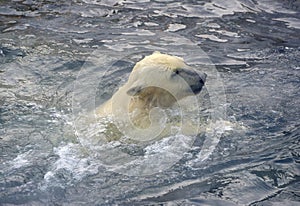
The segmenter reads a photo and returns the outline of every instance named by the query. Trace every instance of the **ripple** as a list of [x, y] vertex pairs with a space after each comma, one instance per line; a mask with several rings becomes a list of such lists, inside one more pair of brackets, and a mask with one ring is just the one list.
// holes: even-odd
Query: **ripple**
[[19, 30], [24, 30], [28, 29], [29, 26], [30, 28], [30, 24], [24, 24], [22, 25], [18, 25], [4, 29], [3, 32], [9, 32]]
[[173, 32], [181, 30], [186, 28], [186, 25], [182, 24], [169, 24], [168, 29], [165, 31]]
[[205, 39], [209, 39], [209, 40], [223, 43], [229, 41], [226, 39], [221, 39], [214, 35], [210, 34], [198, 34], [200, 35], [196, 35], [196, 37], [200, 37]]
[[295, 18], [274, 18], [274, 20], [279, 21], [285, 22], [289, 28], [293, 28], [300, 29], [300, 24], [299, 19]]
[[[299, 198], [299, 107], [299, 1], [239, 0], [184, 1], [168, 0], [83, 0], [41, 1], [23, 0], [19, 1], [1, 1], [0, 10], [0, 97], [0, 140], [1, 148], [0, 203], [5, 204], [39, 205], [48, 202], [59, 205], [70, 204], [107, 205], [151, 204], [264, 205], [297, 205]], [[184, 57], [190, 65], [207, 73], [207, 89], [221, 82], [224, 89], [223, 104], [211, 105], [212, 93], [207, 91], [198, 99], [205, 99], [207, 109], [202, 112], [209, 118], [214, 108], [220, 108], [236, 126], [222, 124], [218, 121], [210, 127], [212, 133], [222, 133], [219, 140], [212, 134], [210, 141], [216, 145], [215, 149], [205, 148], [209, 158], [200, 155], [205, 138], [201, 135], [176, 163], [164, 171], [144, 177], [138, 175], [129, 177], [113, 171], [124, 168], [133, 175], [138, 172], [132, 168], [143, 170], [158, 169], [179, 154], [169, 146], [172, 141], [181, 146], [188, 145], [184, 136], [175, 136], [144, 146], [119, 142], [105, 143], [94, 137], [106, 131], [101, 125], [93, 125], [85, 139], [73, 131], [72, 109], [85, 109], [86, 104], [99, 104], [109, 97], [128, 76], [134, 63], [155, 50]], [[88, 84], [98, 92], [96, 101], [89, 99], [91, 90], [78, 90], [79, 98], [88, 98], [81, 105], [72, 105], [75, 80], [84, 65], [92, 66], [82, 70], [94, 78], [82, 80], [81, 86]], [[115, 55], [121, 58], [110, 68], [102, 64]], [[135, 158], [134, 167], [124, 163], [133, 159], [122, 158], [124, 153]], [[209, 65], [217, 65], [215, 74]], [[95, 49], [102, 52], [100, 56], [94, 54]], [[195, 112], [188, 117], [193, 118], [199, 114]], [[88, 122], [81, 120], [81, 126], [85, 126]], [[105, 78], [99, 77], [107, 70]], [[198, 52], [199, 46], [206, 52]], [[107, 164], [103, 166], [103, 157]]]
[[270, 2], [267, 0], [257, 1], [257, 8], [261, 11], [267, 12], [270, 13], [274, 13], [279, 12], [277, 13], [294, 14], [298, 12], [288, 9], [287, 10], [282, 2], [273, 2], [271, 5]]
[[148, 30], [140, 29], [138, 29], [136, 30], [132, 32], [125, 32], [121, 34], [125, 35], [138, 36], [153, 36], [156, 34]]
[[0, 14], [4, 16], [19, 16], [23, 17], [21, 16], [28, 17], [37, 17], [41, 15], [36, 11], [18, 11], [15, 9], [8, 6], [0, 6]]

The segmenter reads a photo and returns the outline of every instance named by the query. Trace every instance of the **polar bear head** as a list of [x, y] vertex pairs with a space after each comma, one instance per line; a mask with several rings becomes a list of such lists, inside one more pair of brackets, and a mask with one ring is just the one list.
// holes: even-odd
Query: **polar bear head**
[[[160, 52], [155, 52], [151, 55], [146, 57], [137, 63], [134, 67], [127, 83], [127, 94], [133, 97], [137, 97], [145, 107], [170, 107], [175, 102], [185, 97], [199, 93], [204, 85], [206, 77], [206, 73], [195, 72], [190, 66], [186, 65], [182, 58], [165, 54], [161, 54]], [[133, 105], [129, 107], [131, 108], [139, 105]]]
[[[122, 127], [122, 131], [135, 131], [136, 128], [148, 129], [149, 130], [150, 137], [158, 124], [151, 124], [156, 121], [150, 117], [155, 117], [155, 112], [158, 108], [162, 108], [162, 109], [170, 107], [179, 100], [185, 97], [197, 94], [201, 91], [206, 79], [206, 74], [194, 70], [184, 62], [182, 58], [165, 54], [155, 52], [138, 62], [137, 62], [132, 71], [127, 82], [114, 94], [110, 100], [100, 106], [97, 110], [97, 114], [102, 117], [111, 116], [116, 118], [116, 122], [121, 122]], [[137, 136], [143, 136], [142, 133], [145, 134], [145, 129], [143, 132], [139, 132]]]

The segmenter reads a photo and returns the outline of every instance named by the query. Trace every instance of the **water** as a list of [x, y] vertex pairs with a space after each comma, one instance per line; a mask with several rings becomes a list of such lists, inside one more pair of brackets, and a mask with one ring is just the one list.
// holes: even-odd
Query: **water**
[[[18, 1], [8, 2], [0, 1], [0, 139], [1, 143], [0, 190], [0, 204], [5, 205], [113, 205], [177, 204], [196, 205], [300, 205], [299, 135], [299, 94], [300, 76], [299, 1], [248, 1], [244, 0], [180, 1], [166, 0], [146, 1], [96, 1], [90, 0], [74, 1]], [[135, 62], [155, 50], [182, 56], [191, 65], [208, 74], [207, 86], [198, 97], [197, 104], [186, 108], [200, 110], [190, 118], [200, 118], [204, 126], [198, 136], [171, 136], [145, 145], [124, 143], [119, 141], [105, 142], [101, 138], [106, 129], [91, 114], [93, 108], [108, 99], [127, 78]]]

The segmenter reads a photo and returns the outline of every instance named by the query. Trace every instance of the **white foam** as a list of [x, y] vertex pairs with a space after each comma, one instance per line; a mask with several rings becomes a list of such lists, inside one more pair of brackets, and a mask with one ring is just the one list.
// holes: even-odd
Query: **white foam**
[[141, 176], [154, 174], [165, 170], [169, 168], [181, 159], [185, 152], [187, 152], [191, 147], [195, 138], [182, 135], [176, 135], [164, 138], [151, 144], [147, 146], [143, 149], [144, 154], [140, 156], [135, 156], [127, 155], [123, 153], [123, 158], [121, 162], [116, 161], [115, 164], [111, 161], [110, 162], [111, 164], [107, 168], [112, 171], [124, 174], [131, 176]]
[[98, 173], [98, 166], [97, 162], [94, 161], [92, 156], [89, 155], [81, 145], [72, 143], [70, 143], [65, 145], [54, 148], [54, 153], [59, 156], [58, 160], [53, 164], [51, 170], [47, 172], [44, 176], [44, 178], [46, 182], [51, 184], [52, 181], [57, 182], [55, 175], [59, 172], [63, 170], [67, 171], [67, 172], [72, 175], [73, 180], [79, 181], [83, 178], [89, 175], [96, 174]]
[[30, 154], [31, 156], [32, 150], [30, 150], [26, 152], [18, 155], [16, 158], [11, 161], [10, 162], [10, 163], [14, 169], [20, 168], [26, 166], [30, 164], [30, 163], [29, 159], [28, 161]]

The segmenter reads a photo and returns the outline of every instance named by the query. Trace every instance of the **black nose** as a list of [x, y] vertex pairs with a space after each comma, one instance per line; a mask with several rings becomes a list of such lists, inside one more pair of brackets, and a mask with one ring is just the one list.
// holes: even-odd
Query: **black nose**
[[194, 94], [198, 94], [201, 90], [205, 83], [207, 75], [205, 73], [197, 72], [191, 69], [180, 69], [176, 70], [176, 75], [178, 75], [183, 78], [184, 81], [189, 85], [191, 89]]
[[198, 80], [196, 84], [192, 84], [191, 87], [192, 90], [194, 94], [196, 94], [200, 93], [201, 90], [205, 83], [207, 75], [205, 73], [201, 73], [196, 76], [198, 76]]
[[201, 80], [199, 81], [202, 81], [203, 86], [206, 80], [206, 76], [207, 77], [206, 73], [202, 73], [200, 74], [199, 75], [199, 76]]
[[204, 73], [197, 73], [198, 79], [198, 85], [202, 87], [205, 83], [207, 75]]

